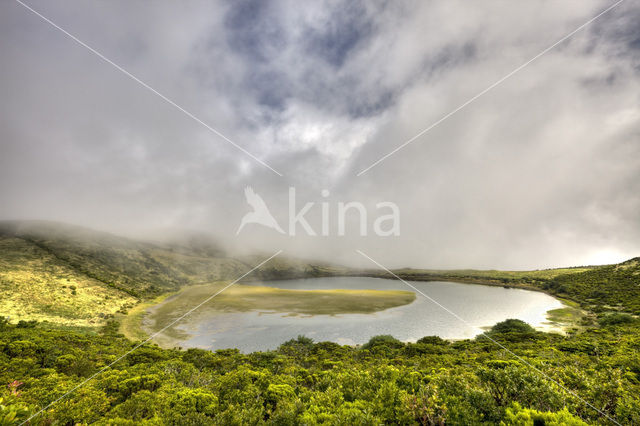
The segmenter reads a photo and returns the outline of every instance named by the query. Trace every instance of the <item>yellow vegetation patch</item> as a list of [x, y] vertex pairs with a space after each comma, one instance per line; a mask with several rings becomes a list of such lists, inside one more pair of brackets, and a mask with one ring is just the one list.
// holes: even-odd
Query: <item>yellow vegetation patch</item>
[[28, 320], [47, 321], [63, 325], [92, 326], [101, 325], [118, 310], [132, 306], [137, 303], [136, 299], [101, 282], [90, 278], [76, 271], [47, 252], [24, 240], [17, 238], [0, 238], [0, 316], [9, 317], [9, 321]]

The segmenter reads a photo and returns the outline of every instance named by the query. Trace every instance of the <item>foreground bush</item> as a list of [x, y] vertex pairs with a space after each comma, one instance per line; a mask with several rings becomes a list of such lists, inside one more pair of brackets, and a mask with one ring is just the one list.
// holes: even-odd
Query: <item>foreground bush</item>
[[[390, 336], [376, 336], [360, 348], [325, 342], [316, 343], [302, 336], [285, 343], [276, 351], [242, 354], [236, 350], [164, 350], [150, 344], [141, 347], [47, 410], [36, 424], [65, 424], [88, 423], [129, 425], [148, 424], [320, 424], [544, 424], [578, 424], [603, 421], [602, 416], [494, 343], [484, 338], [450, 342], [429, 336], [414, 343], [403, 343]], [[106, 328], [100, 334], [40, 326], [23, 327], [4, 324], [0, 334], [1, 424], [18, 424], [136, 345]], [[593, 329], [572, 337], [538, 333], [532, 338], [503, 343], [523, 360], [624, 424], [635, 424], [640, 418], [640, 367], [636, 353], [640, 343], [637, 322], [611, 328]], [[491, 331], [496, 336], [528, 335], [531, 331], [518, 322], [510, 321]]]

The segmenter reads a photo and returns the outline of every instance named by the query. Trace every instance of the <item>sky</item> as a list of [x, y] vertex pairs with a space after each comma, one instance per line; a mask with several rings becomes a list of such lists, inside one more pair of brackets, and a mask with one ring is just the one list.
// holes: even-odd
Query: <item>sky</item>
[[[154, 238], [186, 230], [210, 234], [232, 250], [271, 253], [373, 267], [356, 249], [388, 267], [473, 268], [523, 269], [619, 262], [640, 255], [640, 26], [640, 2], [626, 0], [545, 53], [537, 56], [610, 6], [615, 1], [378, 1], [80, 2], [28, 1], [24, 3], [78, 39], [73, 39], [14, 0], [0, 2], [0, 219], [41, 219], [62, 221], [131, 236]], [[296, 188], [296, 211], [313, 202], [305, 217], [318, 235], [323, 214], [328, 220], [328, 235], [309, 236], [298, 226], [295, 237], [252, 223], [236, 235], [242, 217], [252, 210], [244, 199], [246, 186], [252, 187], [286, 231], [290, 213], [289, 190]], [[399, 235], [375, 236], [373, 222], [385, 213], [375, 205], [387, 201], [398, 206]], [[338, 235], [339, 202], [360, 202], [366, 210], [368, 236], [359, 236], [359, 217], [353, 209], [346, 216], [345, 235]], [[435, 126], [382, 161], [377, 161], [438, 121]]]

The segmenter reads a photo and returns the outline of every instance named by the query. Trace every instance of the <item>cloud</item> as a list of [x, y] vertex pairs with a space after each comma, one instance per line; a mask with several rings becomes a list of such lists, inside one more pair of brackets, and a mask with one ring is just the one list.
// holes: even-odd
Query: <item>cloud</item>
[[[51, 218], [130, 234], [149, 228], [184, 226], [209, 231], [237, 245], [264, 249], [283, 248], [293, 254], [357, 263], [356, 247], [390, 266], [525, 268], [587, 263], [599, 258], [630, 257], [640, 253], [639, 52], [638, 7], [631, 2], [619, 6], [402, 150], [358, 178], [354, 175], [610, 5], [605, 1], [504, 3], [432, 2], [315, 2], [307, 4], [285, 1], [169, 4], [68, 2], [61, 5], [33, 1], [33, 7], [284, 174], [280, 178], [18, 5], [10, 2], [0, 5], [0, 53], [4, 59], [0, 74], [0, 170], [1, 218]], [[265, 198], [275, 216], [286, 222], [288, 186], [295, 185], [302, 200], [322, 202], [321, 189], [330, 189], [329, 202], [360, 200], [374, 211], [376, 201], [395, 201], [401, 209], [400, 238], [286, 238], [259, 232], [232, 237], [246, 208], [241, 190], [249, 183]]]

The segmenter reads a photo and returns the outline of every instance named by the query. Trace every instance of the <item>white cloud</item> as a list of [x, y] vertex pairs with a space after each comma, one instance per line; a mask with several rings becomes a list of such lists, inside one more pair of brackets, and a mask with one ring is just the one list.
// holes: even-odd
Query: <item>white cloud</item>
[[608, 6], [608, 1], [552, 2], [417, 2], [395, 3], [317, 2], [301, 5], [297, 2], [153, 4], [116, 2], [98, 4], [33, 2], [34, 7], [286, 175], [281, 179], [14, 3], [0, 4], [0, 53], [5, 60], [0, 71], [0, 88], [4, 94], [0, 108], [0, 167], [1, 217], [45, 217], [124, 231], [174, 222], [227, 235], [243, 214], [242, 187], [250, 183], [266, 198], [281, 202], [289, 185], [294, 185], [310, 199], [319, 198], [319, 189], [330, 188], [334, 199], [397, 202], [402, 210], [402, 237], [392, 240], [265, 240], [264, 245], [277, 243], [294, 252], [349, 262], [357, 246], [390, 265], [530, 267], [587, 262], [603, 249], [631, 257], [640, 251], [639, 81], [640, 34], [636, 24], [640, 8], [627, 2], [358, 179], [355, 174]]

